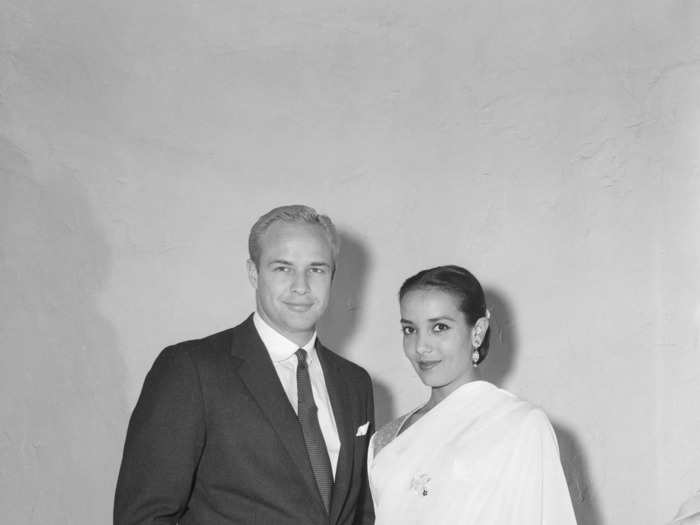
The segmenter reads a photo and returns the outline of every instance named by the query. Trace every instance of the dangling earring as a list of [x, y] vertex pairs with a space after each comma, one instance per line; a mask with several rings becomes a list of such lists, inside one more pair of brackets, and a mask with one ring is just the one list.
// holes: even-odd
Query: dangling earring
[[473, 352], [471, 357], [472, 357], [473, 366], [474, 368], [478, 367], [481, 356], [478, 348], [475, 348]]

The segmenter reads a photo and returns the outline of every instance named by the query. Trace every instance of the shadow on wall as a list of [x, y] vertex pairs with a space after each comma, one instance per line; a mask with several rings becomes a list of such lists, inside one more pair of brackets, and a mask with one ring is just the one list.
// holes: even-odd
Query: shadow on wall
[[0, 451], [0, 462], [11, 477], [0, 475], [0, 492], [11, 505], [3, 508], [3, 523], [56, 523], [89, 524], [110, 522], [115, 480], [120, 458], [125, 424], [128, 414], [124, 392], [125, 365], [118, 355], [115, 331], [98, 311], [98, 295], [108, 276], [110, 256], [108, 248], [78, 183], [69, 176], [54, 176], [49, 183], [33, 175], [30, 161], [9, 141], [0, 139], [0, 265], [0, 323], [0, 345], [3, 349], [0, 366], [0, 419], [3, 423]]
[[374, 379], [373, 380], [375, 411], [375, 430], [379, 429], [385, 424], [399, 416], [400, 415], [395, 413], [395, 408], [392, 393], [386, 385]]
[[[320, 324], [321, 340], [338, 354], [346, 355], [353, 338], [359, 328], [365, 298], [367, 277], [370, 261], [369, 253], [360, 240], [347, 230], [338, 229], [341, 242], [341, 247], [337, 271], [334, 277], [333, 288], [329, 307]], [[390, 420], [393, 413], [393, 401], [388, 388], [373, 378], [375, 401], [375, 410], [377, 426]]]
[[[503, 293], [496, 288], [486, 287], [485, 292], [487, 304], [492, 315], [488, 357], [481, 366], [483, 378], [503, 388], [510, 374], [515, 369], [520, 350], [516, 319], [513, 309]], [[578, 525], [602, 525], [601, 516], [595, 496], [595, 491], [591, 484], [586, 460], [582, 449], [574, 433], [562, 425], [553, 421], [553, 425], [559, 444], [561, 460], [566, 477], [576, 516]]]
[[513, 310], [505, 296], [498, 289], [491, 287], [485, 287], [484, 291], [488, 307], [491, 314], [489, 348], [486, 360], [480, 365], [484, 379], [500, 387], [504, 387], [509, 374], [515, 368], [519, 346], [519, 342]]
[[364, 297], [369, 260], [368, 252], [359, 240], [351, 234], [342, 230], [338, 231], [341, 243], [341, 249], [334, 278], [330, 303], [319, 327], [322, 341], [337, 353], [341, 355], [345, 355], [360, 322], [361, 307]]
[[602, 519], [594, 488], [591, 484], [587, 461], [577, 438], [573, 432], [558, 422], [552, 421], [559, 446], [561, 458], [578, 525], [603, 525]]

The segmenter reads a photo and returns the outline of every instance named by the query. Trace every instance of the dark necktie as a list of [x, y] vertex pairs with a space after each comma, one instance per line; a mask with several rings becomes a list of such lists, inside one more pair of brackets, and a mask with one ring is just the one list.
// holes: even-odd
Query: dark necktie
[[298, 409], [298, 417], [302, 430], [313, 473], [326, 510], [330, 509], [330, 504], [333, 480], [331, 465], [326, 446], [317, 417], [317, 407], [314, 401], [306, 358], [308, 353], [303, 349], [299, 349], [296, 353], [298, 361], [297, 371]]

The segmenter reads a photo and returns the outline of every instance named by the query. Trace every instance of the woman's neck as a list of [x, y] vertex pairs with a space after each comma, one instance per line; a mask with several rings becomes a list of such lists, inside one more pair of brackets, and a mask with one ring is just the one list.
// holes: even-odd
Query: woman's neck
[[424, 405], [425, 411], [429, 411], [440, 403], [461, 386], [471, 382], [481, 380], [482, 376], [481, 372], [478, 368], [474, 368], [471, 372], [459, 380], [454, 381], [448, 385], [440, 387], [432, 387], [430, 397], [426, 404]]

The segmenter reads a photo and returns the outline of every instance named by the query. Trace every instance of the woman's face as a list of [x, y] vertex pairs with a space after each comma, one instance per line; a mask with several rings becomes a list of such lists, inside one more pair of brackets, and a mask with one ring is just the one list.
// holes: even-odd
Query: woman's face
[[472, 327], [468, 325], [464, 313], [458, 309], [457, 301], [451, 294], [436, 288], [414, 289], [406, 293], [400, 302], [401, 319], [404, 351], [423, 383], [439, 391], [441, 395], [447, 396], [458, 387], [474, 379], [474, 374], [471, 358], [472, 347], [471, 342]]

